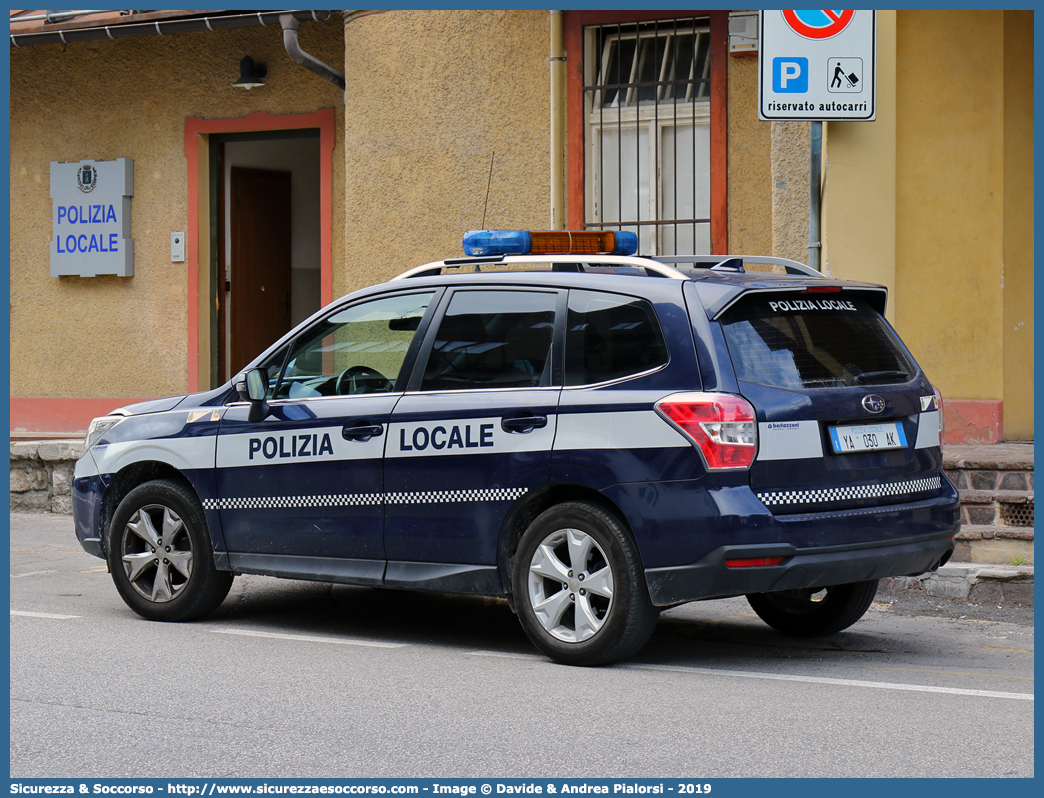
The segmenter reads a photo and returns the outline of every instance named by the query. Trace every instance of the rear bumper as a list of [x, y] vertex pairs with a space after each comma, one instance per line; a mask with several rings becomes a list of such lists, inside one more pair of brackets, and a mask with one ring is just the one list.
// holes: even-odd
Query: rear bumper
[[[871, 528], [894, 524], [915, 533], [904, 537], [876, 538], [868, 535], [862, 542], [799, 548], [787, 543], [770, 543], [721, 546], [712, 550], [695, 562], [688, 565], [646, 569], [646, 578], [653, 605], [668, 606], [694, 600], [803, 588], [822, 587], [904, 575], [915, 575], [936, 569], [948, 560], [954, 549], [954, 536], [960, 528], [958, 503], [936, 500], [875, 508], [858, 513], [823, 513], [819, 519], [809, 515], [776, 518], [785, 525], [806, 530], [811, 526], [829, 530], [843, 524], [850, 535], [865, 526]], [[784, 557], [779, 565], [731, 568], [726, 565], [726, 560]], [[826, 533], [822, 538], [828, 540], [833, 536]], [[915, 517], [921, 523], [911, 523]]]

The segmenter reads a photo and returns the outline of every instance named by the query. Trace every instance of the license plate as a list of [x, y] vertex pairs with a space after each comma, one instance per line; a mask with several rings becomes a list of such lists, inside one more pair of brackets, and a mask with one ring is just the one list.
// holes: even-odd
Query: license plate
[[885, 423], [881, 424], [841, 426], [828, 427], [834, 453], [846, 453], [864, 451], [872, 451], [905, 448], [907, 443], [903, 427], [900, 423]]

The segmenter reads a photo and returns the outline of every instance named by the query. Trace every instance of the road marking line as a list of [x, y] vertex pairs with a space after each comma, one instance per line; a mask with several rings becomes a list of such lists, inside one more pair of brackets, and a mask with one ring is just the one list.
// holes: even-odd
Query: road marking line
[[[803, 676], [762, 672], [754, 672], [684, 666], [627, 663], [614, 666], [619, 669], [653, 670], [701, 675], [728, 676], [773, 680], [814, 683], [920, 692], [925, 692], [1034, 701], [1034, 694], [1028, 694], [910, 684], [841, 679], [828, 677]], [[468, 655], [518, 659], [534, 659], [532, 655], [515, 654], [490, 651], [472, 651]]]
[[12, 574], [11, 577], [12, 579], [17, 578], [21, 578], [31, 576], [57, 573], [60, 571], [53, 569], [48, 570], [42, 570], [34, 571], [18, 574]]
[[803, 676], [762, 672], [754, 672], [681, 666], [645, 664], [631, 664], [616, 666], [625, 669], [651, 670], [704, 675], [742, 677], [782, 681], [798, 682], [921, 692], [1034, 701], [1034, 694], [1028, 694], [910, 684], [841, 679], [828, 677]]
[[79, 572], [82, 573], [107, 573], [109, 569], [108, 570], [108, 566], [104, 567], [86, 570]]
[[521, 659], [532, 659], [534, 655], [499, 652], [491, 651], [479, 650], [477, 651], [467, 652], [467, 655], [472, 656], [496, 657], [500, 658]]
[[289, 640], [311, 642], [329, 643], [343, 645], [351, 645], [382, 648], [395, 648], [408, 647], [410, 644], [399, 644], [334, 638], [314, 636], [284, 634], [268, 632], [226, 629], [212, 629], [213, 633]]
[[[911, 667], [862, 665], [847, 663], [838, 663], [835, 667], [841, 670], [849, 669], [860, 670], [905, 672], [926, 675], [938, 675], [960, 677], [982, 678], [1033, 682], [1035, 677], [1010, 674], [998, 674], [970, 671], [957, 671]], [[1032, 652], [1024, 649], [1016, 649], [1020, 653], [1032, 654]]]
[[14, 616], [40, 618], [61, 620], [74, 619], [81, 617], [77, 615], [69, 615], [46, 613], [22, 611], [11, 610], [9, 615]]

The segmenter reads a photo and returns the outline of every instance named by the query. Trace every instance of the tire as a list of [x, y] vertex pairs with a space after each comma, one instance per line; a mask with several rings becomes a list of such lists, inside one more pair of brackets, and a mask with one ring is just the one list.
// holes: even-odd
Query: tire
[[659, 613], [650, 600], [637, 547], [620, 519], [595, 505], [584, 502], [568, 502], [547, 509], [530, 524], [520, 540], [513, 567], [513, 596], [521, 624], [532, 643], [544, 654], [561, 663], [575, 665], [603, 665], [632, 656], [649, 640]]
[[767, 624], [781, 633], [795, 637], [817, 637], [832, 634], [847, 628], [859, 620], [870, 606], [877, 592], [878, 579], [862, 582], [826, 587], [746, 595], [748, 602], [757, 615]]
[[146, 619], [165, 621], [186, 621], [204, 616], [220, 606], [232, 585], [233, 574], [216, 569], [208, 530], [202, 507], [195, 493], [185, 484], [169, 480], [158, 480], [143, 484], [132, 490], [120, 503], [113, 517], [109, 532], [107, 558], [110, 573], [118, 591], [129, 607]]

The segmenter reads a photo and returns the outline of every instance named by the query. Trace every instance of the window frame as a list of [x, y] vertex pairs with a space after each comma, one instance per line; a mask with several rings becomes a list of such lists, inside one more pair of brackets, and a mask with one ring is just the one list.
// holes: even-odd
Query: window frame
[[[508, 285], [485, 284], [454, 287], [448, 287], [440, 299], [427, 326], [412, 365], [412, 373], [408, 380], [404, 393], [425, 395], [488, 392], [549, 390], [561, 390], [563, 376], [564, 326], [568, 290], [564, 288], [540, 285]], [[439, 330], [453, 297], [459, 292], [489, 291], [543, 293], [556, 295], [555, 312], [549, 357], [551, 361], [549, 384], [537, 386], [518, 386], [493, 388], [475, 387], [456, 389], [422, 389], [425, 371]]]
[[710, 30], [710, 241], [712, 254], [726, 254], [728, 250], [727, 231], [727, 157], [728, 11], [585, 11], [564, 12], [564, 36], [567, 61], [567, 161], [569, 165], [567, 181], [569, 229], [584, 230], [586, 217], [585, 130], [587, 123], [584, 99], [584, 31], [585, 27], [698, 17], [708, 17]]
[[[563, 373], [562, 386], [564, 390], [584, 389], [605, 386], [632, 380], [659, 372], [669, 367], [672, 359], [671, 349], [663, 329], [663, 324], [657, 312], [655, 303], [647, 298], [619, 292], [595, 288], [571, 287], [568, 291], [562, 337], [563, 356], [562, 361]], [[595, 382], [572, 384], [567, 384], [568, 376], [566, 372], [567, 364], [566, 359], [569, 355], [568, 340], [568, 301], [575, 291], [593, 294], [600, 294], [627, 300], [631, 302], [644, 302], [648, 307], [650, 317], [656, 326], [658, 337], [666, 357], [662, 363], [642, 370]]]
[[[412, 338], [398, 373], [393, 381], [397, 384], [402, 379], [408, 385], [415, 368], [421, 344], [426, 338], [437, 310], [441, 305], [447, 289], [441, 286], [411, 287], [407, 289], [360, 297], [357, 301], [332, 306], [319, 317], [291, 332], [289, 337], [276, 343], [272, 350], [272, 357], [283, 351], [277, 377], [272, 383], [271, 394], [268, 399], [270, 405], [327, 400], [350, 399], [356, 396], [401, 395], [407, 389], [403, 388], [380, 394], [354, 394], [322, 396], [278, 397], [274, 396], [282, 386], [290, 357], [299, 341], [311, 335], [318, 325], [326, 323], [334, 316], [347, 310], [372, 302], [400, 296], [415, 294], [433, 294]], [[269, 374], [270, 383], [273, 377]]]

